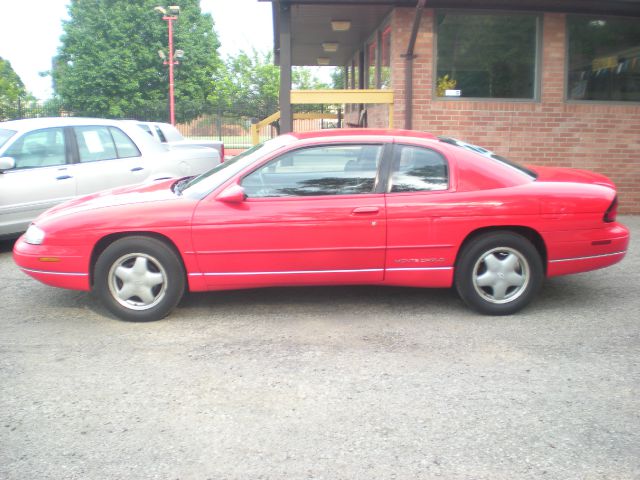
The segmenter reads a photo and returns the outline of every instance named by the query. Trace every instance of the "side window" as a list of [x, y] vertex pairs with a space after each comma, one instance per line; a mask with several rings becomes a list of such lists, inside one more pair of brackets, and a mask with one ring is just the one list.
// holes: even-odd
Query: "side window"
[[248, 197], [253, 198], [295, 196], [316, 196], [362, 194], [373, 192], [383, 149], [382, 145], [331, 145], [305, 148], [286, 153], [245, 177], [241, 183]]
[[140, 123], [141, 124], [137, 124], [137, 125], [151, 136], [153, 137], [153, 133], [151, 129], [148, 125]]
[[393, 170], [391, 178], [391, 192], [411, 192], [445, 190], [448, 188], [448, 165], [446, 159], [435, 151], [421, 147], [397, 145], [394, 151], [394, 157]]
[[126, 158], [137, 157], [141, 155], [140, 151], [132, 140], [123, 132], [119, 129], [114, 127], [109, 127], [109, 130], [112, 136], [116, 146], [117, 154], [119, 158]]
[[64, 132], [63, 128], [50, 128], [33, 131], [25, 134], [14, 143], [4, 154], [4, 156], [13, 157], [16, 163], [16, 169], [20, 169], [41, 167], [62, 165], [66, 163], [65, 145]]
[[104, 126], [81, 126], [73, 128], [78, 146], [80, 163], [114, 159], [118, 157], [115, 146], [108, 127]]
[[160, 127], [156, 125], [155, 128], [158, 137], [162, 143], [167, 143], [167, 140], [163, 132], [160, 128]]

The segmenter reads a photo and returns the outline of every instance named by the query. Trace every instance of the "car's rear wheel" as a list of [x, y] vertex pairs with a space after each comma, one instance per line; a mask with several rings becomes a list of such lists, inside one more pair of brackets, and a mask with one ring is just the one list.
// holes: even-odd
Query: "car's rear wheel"
[[534, 245], [527, 239], [515, 233], [501, 231], [482, 234], [472, 240], [463, 247], [457, 262], [455, 276], [455, 286], [460, 296], [467, 305], [481, 313], [493, 315], [505, 315], [515, 313], [527, 305], [534, 298], [542, 283], [544, 274], [541, 257]]
[[158, 320], [169, 314], [182, 298], [185, 288], [185, 276], [183, 266], [177, 254], [167, 245], [158, 239], [142, 236], [132, 236], [116, 240], [105, 249], [98, 258], [95, 267], [94, 291], [109, 311], [122, 320], [139, 322]]

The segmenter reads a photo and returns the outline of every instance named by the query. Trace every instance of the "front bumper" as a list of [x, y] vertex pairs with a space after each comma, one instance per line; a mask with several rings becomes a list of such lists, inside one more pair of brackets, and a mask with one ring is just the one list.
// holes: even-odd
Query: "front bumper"
[[28, 244], [21, 236], [14, 245], [13, 256], [15, 262], [21, 270], [42, 283], [56, 287], [77, 290], [90, 290], [90, 284], [89, 265], [90, 253], [76, 247], [37, 245]]

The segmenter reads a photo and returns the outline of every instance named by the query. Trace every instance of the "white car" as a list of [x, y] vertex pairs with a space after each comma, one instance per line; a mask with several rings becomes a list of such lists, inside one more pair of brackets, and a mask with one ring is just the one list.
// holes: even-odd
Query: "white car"
[[186, 139], [179, 131], [176, 127], [168, 123], [156, 122], [130, 121], [136, 124], [159, 142], [164, 143], [173, 148], [179, 148], [196, 146], [216, 149], [220, 155], [221, 161], [224, 161], [224, 145], [222, 141], [201, 139], [196, 140], [192, 139]]
[[173, 150], [153, 139], [137, 126], [116, 120], [68, 117], [64, 118], [42, 118], [0, 122], [0, 238], [14, 236], [26, 230], [29, 224], [34, 218], [47, 209], [71, 198], [114, 187], [140, 183], [165, 178], [190, 176], [204, 173], [221, 162], [218, 153], [206, 148], [184, 148]]

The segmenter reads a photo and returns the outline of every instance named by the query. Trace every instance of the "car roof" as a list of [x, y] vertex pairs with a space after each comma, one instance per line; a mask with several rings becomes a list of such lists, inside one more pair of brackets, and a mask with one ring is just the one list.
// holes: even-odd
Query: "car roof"
[[436, 136], [430, 133], [410, 130], [398, 129], [384, 129], [362, 128], [346, 128], [342, 129], [330, 129], [307, 132], [294, 132], [288, 134], [300, 140], [307, 139], [331, 137], [375, 136], [380, 136], [414, 138], [437, 140]]
[[120, 120], [84, 117], [40, 117], [38, 118], [32, 118], [8, 121], [0, 123], [0, 128], [4, 128], [18, 131], [60, 126], [70, 126], [85, 125], [89, 124], [94, 125], [118, 125]]
[[[37, 118], [24, 119], [0, 122], [0, 129], [7, 129], [15, 131], [19, 134], [40, 129], [56, 127], [79, 126], [94, 126], [98, 125], [113, 126], [125, 131], [128, 136], [134, 140], [138, 147], [143, 146], [144, 149], [150, 152], [154, 151], [165, 151], [167, 147], [153, 139], [150, 135], [140, 128], [121, 120], [86, 117], [43, 117]], [[7, 142], [3, 147], [8, 146]]]

